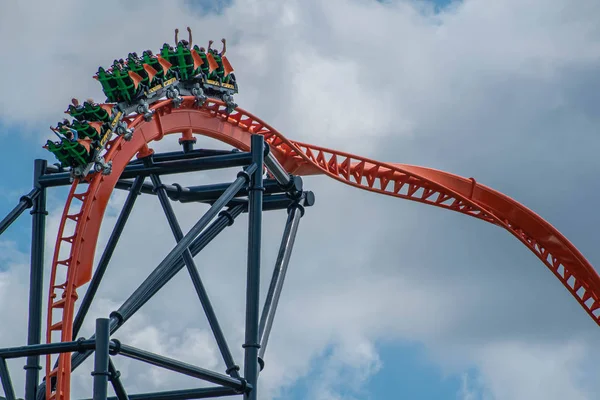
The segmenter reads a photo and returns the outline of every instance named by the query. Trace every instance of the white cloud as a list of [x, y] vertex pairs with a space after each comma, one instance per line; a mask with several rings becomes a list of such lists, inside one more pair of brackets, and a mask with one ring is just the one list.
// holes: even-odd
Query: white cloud
[[[17, 3], [5, 3], [0, 20], [0, 42], [4, 52], [24, 64], [0, 64], [6, 94], [0, 98], [0, 117], [4, 123], [23, 124], [36, 131], [59, 119], [71, 96], [100, 98], [99, 86], [91, 78], [97, 67], [133, 51], [158, 48], [172, 37], [172, 28], [193, 26], [195, 42], [230, 37], [229, 54], [240, 83], [239, 104], [294, 139], [392, 161], [416, 162], [499, 183], [530, 204], [548, 207], [545, 214], [562, 223], [563, 210], [580, 209], [591, 231], [597, 224], [593, 213], [584, 210], [596, 193], [583, 186], [586, 171], [597, 171], [595, 130], [599, 119], [582, 112], [581, 99], [594, 80], [584, 73], [598, 67], [600, 39], [595, 26], [600, 15], [597, 2], [540, 1], [464, 2], [441, 15], [433, 15], [404, 0], [384, 5], [366, 1], [241, 1], [220, 15], [200, 17], [179, 4], [135, 2], [97, 5], [68, 1], [50, 6], [38, 1], [30, 12]], [[435, 361], [452, 374], [477, 369], [475, 381], [466, 378], [463, 399], [594, 399], [596, 327], [542, 266], [505, 233], [466, 218], [353, 190], [317, 177], [304, 180], [317, 195], [317, 203], [304, 217], [268, 349], [261, 385], [265, 398], [275, 398], [313, 369], [327, 371], [312, 389], [324, 398], [339, 398], [338, 371], [347, 371], [358, 383], [352, 395], [360, 398], [361, 386], [381, 366], [374, 344], [378, 339], [422, 341]], [[223, 371], [223, 365], [193, 290], [184, 269], [115, 336], [126, 342]], [[114, 310], [175, 244], [156, 198], [140, 198], [85, 326], [85, 335], [92, 333], [93, 318]], [[244, 216], [195, 259], [238, 364], [242, 364], [246, 220]], [[131, 392], [179, 387], [191, 383], [117, 357], [115, 361]], [[285, 216], [281, 213], [265, 217], [263, 289], [267, 286]], [[26, 292], [27, 268], [13, 266], [1, 276], [3, 302]], [[125, 195], [117, 194], [107, 212], [97, 253], [98, 259]], [[175, 207], [185, 232], [204, 209], [190, 205]], [[579, 216], [563, 223], [577, 245], [591, 232], [581, 229]], [[84, 366], [73, 381], [73, 392], [87, 396], [91, 379]], [[19, 307], [0, 310], [2, 321], [24, 322], [25, 302]], [[165, 182], [201, 184], [213, 175], [200, 173], [184, 177], [165, 177]], [[16, 343], [24, 331], [0, 329], [1, 345]], [[49, 238], [55, 236], [61, 211], [53, 206], [49, 224]], [[25, 264], [27, 259], [4, 246], [11, 263]], [[586, 253], [592, 260], [600, 258], [593, 240]], [[328, 349], [334, 349], [321, 365], [312, 365]], [[175, 145], [166, 141], [153, 146], [162, 150]], [[581, 206], [571, 186], [586, 199]], [[35, 144], [50, 136], [36, 133]], [[515, 175], [524, 184], [506, 182]], [[51, 256], [53, 244], [49, 239], [46, 255]], [[231, 179], [232, 175], [220, 173], [218, 178]]]

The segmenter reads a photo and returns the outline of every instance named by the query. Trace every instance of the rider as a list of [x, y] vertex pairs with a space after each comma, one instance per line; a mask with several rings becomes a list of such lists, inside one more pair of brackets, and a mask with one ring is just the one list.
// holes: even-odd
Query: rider
[[184, 39], [180, 41], [178, 41], [178, 35], [179, 31], [176, 27], [175, 32], [175, 43], [176, 45], [180, 43], [187, 49], [190, 50], [193, 48], [192, 45], [192, 32], [190, 27], [187, 27], [188, 34], [189, 38], [189, 42]]
[[[223, 44], [223, 48], [221, 52], [217, 54], [217, 50], [213, 49], [211, 52], [214, 58], [217, 63], [218, 67], [216, 71], [216, 76], [220, 79], [218, 80], [223, 81], [224, 75], [224, 69], [222, 61], [222, 57], [225, 55], [226, 49], [226, 39], [222, 37], [221, 41]], [[209, 43], [209, 48], [213, 41], [211, 40]]]

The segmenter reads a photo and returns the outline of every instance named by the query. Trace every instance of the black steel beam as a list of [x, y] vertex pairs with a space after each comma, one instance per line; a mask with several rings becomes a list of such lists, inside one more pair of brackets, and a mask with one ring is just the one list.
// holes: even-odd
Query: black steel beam
[[198, 367], [176, 360], [133, 347], [128, 345], [120, 344], [116, 350], [117, 354], [141, 361], [190, 376], [234, 389], [241, 393], [251, 390], [251, 386], [243, 380], [232, 378], [228, 376]]
[[[185, 160], [168, 161], [157, 163], [149, 169], [141, 164], [135, 164], [127, 165], [120, 177], [122, 179], [130, 179], [139, 176], [147, 176], [151, 174], [164, 175], [225, 168], [244, 166], [250, 165], [251, 157], [250, 153], [241, 152], [224, 155], [218, 155], [201, 158], [196, 158]], [[40, 182], [43, 186], [48, 187], [66, 185], [70, 184], [70, 173], [64, 172], [62, 173], [47, 174], [40, 177]]]
[[68, 352], [80, 352], [92, 350], [95, 348], [95, 342], [92, 338], [88, 340], [81, 340], [69, 342], [62, 342], [54, 343], [23, 346], [0, 349], [0, 358], [9, 359], [14, 358], [25, 357], [35, 355], [41, 355], [54, 354]]
[[[167, 194], [170, 199], [184, 203], [191, 202], [195, 202], [214, 201], [224, 192], [231, 183], [217, 184], [183, 187], [177, 184], [168, 185], [163, 185]], [[264, 181], [265, 194], [277, 194], [287, 192], [282, 189], [277, 181], [273, 179], [269, 179]], [[303, 182], [301, 177], [297, 176], [293, 176], [290, 181], [291, 183], [288, 190], [294, 193], [300, 193], [303, 189]], [[134, 182], [121, 179], [116, 183], [116, 188], [120, 189], [129, 190], [132, 186]], [[150, 184], [144, 184], [140, 191], [145, 194], [155, 194], [154, 186]], [[248, 195], [248, 189], [242, 188], [235, 197], [242, 197]]]
[[0, 358], [0, 381], [2, 385], [6, 399], [7, 400], [16, 400], [14, 389], [6, 361], [4, 358]]
[[271, 151], [269, 151], [264, 158], [264, 162], [267, 168], [282, 187], [282, 188], [286, 189], [290, 186], [291, 177], [289, 173], [285, 170], [277, 160]]
[[[311, 207], [314, 203], [314, 193], [310, 191], [302, 192], [300, 199], [290, 199], [288, 195], [282, 194], [284, 195], [278, 194], [266, 196], [263, 197], [263, 211], [268, 211], [286, 209], [296, 204], [302, 205], [304, 207]], [[227, 205], [231, 207], [239, 205], [244, 205], [249, 203], [249, 200], [243, 198], [239, 199], [232, 199]]]
[[21, 197], [18, 205], [1, 221], [0, 222], [0, 235], [22, 214], [25, 210], [32, 207], [34, 203], [34, 201], [41, 192], [40, 188], [36, 187], [27, 194]]
[[258, 351], [260, 346], [258, 325], [259, 319], [260, 274], [263, 196], [264, 138], [260, 135], [252, 135], [251, 140], [252, 163], [258, 167], [251, 176], [249, 188], [248, 217], [249, 221], [248, 228], [248, 246], [246, 298], [245, 342], [243, 346], [245, 350], [244, 377], [254, 389], [247, 393], [243, 397], [249, 400], [258, 400], [257, 388], [259, 366], [258, 357]]
[[128, 396], [120, 378], [120, 372], [116, 368], [113, 363], [109, 357], [109, 379], [113, 387], [115, 393], [118, 400], [129, 400], [129, 396]]
[[[199, 399], [219, 397], [239, 395], [239, 394], [236, 390], [226, 387], [211, 387], [192, 389], [188, 389], [168, 391], [156, 392], [137, 394], [133, 394], [129, 396], [129, 400], [176, 400]], [[119, 397], [108, 397], [108, 400], [121, 400]], [[94, 400], [92, 399], [83, 399], [86, 400]]]
[[[260, 361], [264, 360], [264, 354], [265, 352], [277, 307], [282, 290], [298, 228], [299, 222], [303, 212], [300, 205], [289, 209], [287, 222], [284, 231], [268, 292], [266, 298], [261, 317], [259, 327], [260, 343], [261, 347], [259, 353]], [[260, 366], [264, 368], [264, 361], [262, 361]]]
[[[183, 259], [210, 326], [226, 366], [226, 372], [231, 376], [235, 378], [239, 378], [239, 366], [236, 365], [208, 295], [197, 269], [191, 253], [187, 248], [183, 253]], [[150, 175], [154, 187], [173, 234], [178, 243], [184, 236], [176, 217], [165, 189], [160, 179], [157, 175]], [[145, 160], [145, 166], [151, 166], [152, 162], [152, 158], [148, 156]]]
[[[197, 150], [187, 151], [177, 151], [171, 152], [157, 153], [152, 155], [154, 162], [160, 162], [187, 159], [203, 158], [212, 156], [225, 155], [236, 154], [241, 152], [237, 149], [229, 150], [199, 149], [198, 149]], [[130, 162], [129, 165], [143, 164], [143, 159], [138, 159]]]
[[73, 340], [75, 340], [80, 330], [104, 275], [127, 221], [130, 215], [144, 181], [144, 177], [137, 177], [132, 183], [128, 196], [125, 202], [101, 257], [101, 258], [92, 278], [73, 323]]
[[[34, 187], [38, 189], [39, 193], [33, 201], [32, 222], [31, 263], [30, 267], [28, 325], [28, 332], [27, 345], [36, 345], [41, 343], [42, 327], [42, 300], [44, 269], [45, 225], [47, 212], [46, 209], [46, 189], [40, 185], [39, 179], [45, 172], [47, 160], [36, 159], [34, 162]], [[32, 355], [27, 358], [25, 368], [26, 372], [25, 387], [25, 400], [35, 400], [39, 381], [40, 359], [39, 355]]]
[[[241, 152], [238, 149], [224, 150], [198, 149], [187, 153], [181, 151], [158, 153], [153, 155], [156, 161], [168, 161], [184, 159], [202, 158], [207, 156], [224, 155]], [[68, 169], [63, 168], [54, 164], [47, 166], [46, 174], [54, 174], [68, 172]], [[130, 161], [129, 165], [142, 164], [142, 160], [138, 159], [136, 160]]]
[[95, 341], [96, 343], [94, 369], [92, 373], [93, 379], [93, 400], [106, 400], [108, 393], [109, 363], [109, 344], [110, 339], [109, 326], [109, 320], [105, 318], [100, 318], [96, 320], [96, 328]]

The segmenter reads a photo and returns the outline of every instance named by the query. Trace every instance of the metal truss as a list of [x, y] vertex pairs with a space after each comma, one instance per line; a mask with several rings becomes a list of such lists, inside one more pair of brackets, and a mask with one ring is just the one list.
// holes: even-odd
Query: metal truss
[[[8, 358], [26, 357], [25, 400], [42, 400], [53, 391], [58, 377], [39, 382], [40, 356], [54, 354], [69, 358], [71, 370], [75, 370], [89, 357], [94, 355], [93, 385], [93, 400], [106, 400], [110, 381], [118, 400], [193, 399], [240, 395], [249, 400], [258, 400], [257, 385], [260, 371], [265, 367], [264, 356], [301, 217], [306, 207], [314, 205], [314, 193], [303, 190], [302, 178], [288, 174], [270, 153], [262, 135], [252, 135], [250, 152], [209, 150], [193, 150], [191, 141], [183, 141], [183, 151], [159, 154], [148, 152], [140, 159], [130, 162], [124, 169], [115, 187], [129, 192], [73, 322], [72, 341], [42, 344], [42, 292], [47, 188], [69, 184], [69, 176], [44, 160], [34, 160], [34, 189], [20, 199], [19, 204], [0, 223], [0, 234], [27, 209], [32, 208], [31, 274], [30, 279], [28, 337], [26, 346], [0, 349], [0, 378], [7, 400], [17, 400], [6, 362]], [[184, 267], [188, 272], [226, 366], [225, 373], [216, 372], [130, 346], [112, 337], [135, 313]], [[75, 339], [79, 333], [137, 198], [142, 193], [157, 196], [177, 244], [146, 279], [121, 306], [106, 318], [97, 318], [95, 334], [89, 338]], [[246, 310], [243, 372], [235, 361], [193, 258], [242, 213], [248, 213]], [[117, 354], [212, 383], [212, 387], [128, 395], [113, 360]], [[261, 259], [262, 211], [287, 209], [288, 216], [269, 288], [262, 311], [259, 304]], [[160, 176], [176, 173], [235, 167], [243, 167], [232, 183], [185, 187], [175, 184], [164, 184]], [[184, 234], [172, 208], [171, 201], [207, 203], [211, 206], [188, 232]], [[266, 166], [274, 179], [263, 179], [263, 171]], [[144, 183], [149, 176], [151, 183]]]

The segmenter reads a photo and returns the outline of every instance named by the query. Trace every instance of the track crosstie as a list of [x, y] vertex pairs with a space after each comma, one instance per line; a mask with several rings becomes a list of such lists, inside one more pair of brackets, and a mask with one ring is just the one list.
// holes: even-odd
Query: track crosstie
[[[112, 173], [107, 176], [95, 174], [85, 183], [73, 183], [62, 217], [53, 259], [48, 308], [47, 343], [72, 340], [74, 311], [78, 288], [91, 279], [95, 249], [104, 212], [111, 194], [123, 169], [136, 154], [148, 152], [147, 144], [162, 139], [166, 134], [183, 133], [187, 138], [192, 134], [205, 135], [245, 151], [249, 150], [251, 134], [262, 134], [275, 156], [288, 172], [297, 175], [310, 175], [323, 174], [357, 188], [431, 205], [469, 215], [506, 229], [526, 246], [545, 264], [596, 323], [600, 325], [600, 278], [592, 266], [570, 242], [547, 222], [527, 208], [508, 197], [475, 181], [429, 168], [380, 162], [354, 155], [290, 140], [261, 120], [240, 108], [228, 115], [224, 103], [211, 99], [200, 108], [194, 105], [194, 97], [186, 96], [179, 108], [174, 108], [170, 100], [159, 101], [150, 108], [155, 111], [153, 119], [147, 123], [140, 115], [124, 119], [130, 128], [135, 128], [133, 139], [128, 142], [119, 137], [108, 143], [106, 161], [112, 161]], [[46, 399], [69, 399], [71, 364], [71, 355], [66, 353], [59, 356], [58, 368], [53, 369], [49, 355], [46, 364], [46, 382], [56, 378], [56, 389], [46, 386]]]

